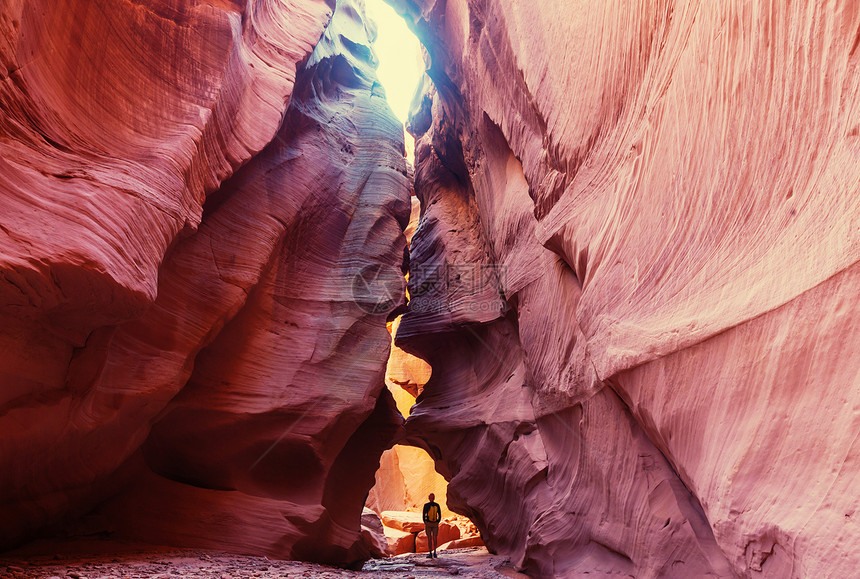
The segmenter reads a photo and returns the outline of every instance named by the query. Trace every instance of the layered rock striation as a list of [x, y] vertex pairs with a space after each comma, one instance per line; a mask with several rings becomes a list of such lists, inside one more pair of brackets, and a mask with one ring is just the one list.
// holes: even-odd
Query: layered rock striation
[[363, 16], [363, 3], [266, 0], [259, 2], [18, 2], [3, 9], [3, 55], [0, 194], [0, 316], [2, 320], [0, 447], [4, 523], [0, 545], [7, 547], [34, 535], [72, 526], [77, 531], [104, 531], [153, 542], [346, 563], [367, 559], [370, 547], [360, 537], [362, 507], [380, 457], [402, 422], [383, 382], [390, 342], [385, 316], [403, 301], [403, 259], [410, 202], [401, 128], [375, 84], [374, 28]]
[[351, 564], [385, 548], [376, 519], [361, 512], [383, 449], [396, 439], [425, 448], [449, 483], [447, 506], [473, 519], [487, 545], [536, 577], [624, 574], [640, 577], [849, 577], [860, 564], [857, 510], [860, 321], [854, 301], [860, 287], [860, 6], [848, 0], [813, 3], [638, 1], [392, 0], [428, 47], [428, 78], [409, 125], [418, 142], [414, 186], [422, 214], [409, 249], [409, 306], [397, 329], [397, 344], [433, 367], [402, 355], [391, 365], [398, 384], [420, 395], [404, 430], [384, 381], [390, 341], [385, 322], [402, 304], [410, 187], [401, 134], [373, 74], [372, 31], [359, 0], [197, 0], [155, 1], [11, 0], [0, 8], [0, 495], [4, 517], [0, 548], [49, 532], [103, 532], [155, 542]]
[[412, 113], [411, 130], [417, 136], [415, 189], [423, 214], [411, 246], [410, 306], [399, 327], [398, 345], [428, 361], [434, 370], [407, 423], [409, 441], [426, 447], [449, 482], [448, 505], [476, 521], [488, 545], [538, 576], [575, 576], [580, 573], [620, 573], [643, 577], [742, 576], [794, 577], [850, 575], [859, 564], [856, 492], [860, 359], [857, 313], [860, 189], [858, 5], [845, 1], [780, 5], [764, 2], [518, 2], [506, 0], [397, 0], [429, 51], [428, 87]]

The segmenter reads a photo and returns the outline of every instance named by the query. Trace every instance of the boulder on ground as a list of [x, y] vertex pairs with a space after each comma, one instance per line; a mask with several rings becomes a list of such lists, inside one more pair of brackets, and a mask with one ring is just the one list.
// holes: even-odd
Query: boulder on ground
[[392, 556], [407, 553], [415, 553], [415, 534], [385, 526], [383, 528], [388, 547], [388, 554]]
[[440, 545], [439, 550], [444, 550], [465, 548], [474, 547], [481, 547], [485, 546], [481, 536], [472, 536], [451, 541]]
[[364, 507], [361, 518], [361, 536], [363, 541], [374, 558], [382, 558], [388, 556], [388, 541], [385, 535], [382, 522], [378, 515], [370, 509]]
[[424, 525], [421, 513], [402, 511], [383, 511], [380, 515], [384, 526], [411, 533], [416, 533], [424, 530]]
[[[439, 545], [456, 540], [460, 538], [460, 529], [455, 525], [447, 521], [441, 521], [439, 529], [438, 543]], [[426, 532], [422, 531], [416, 535], [416, 552], [428, 552], [428, 544]]]

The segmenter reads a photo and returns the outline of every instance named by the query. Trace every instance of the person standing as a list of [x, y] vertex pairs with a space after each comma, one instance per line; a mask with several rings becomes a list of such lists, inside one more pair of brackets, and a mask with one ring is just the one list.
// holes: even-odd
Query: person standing
[[438, 538], [439, 524], [441, 520], [441, 508], [439, 504], [435, 502], [435, 494], [429, 493], [429, 502], [425, 503], [423, 510], [423, 520], [428, 541], [428, 550], [429, 548], [428, 558], [438, 557], [436, 550], [438, 546]]

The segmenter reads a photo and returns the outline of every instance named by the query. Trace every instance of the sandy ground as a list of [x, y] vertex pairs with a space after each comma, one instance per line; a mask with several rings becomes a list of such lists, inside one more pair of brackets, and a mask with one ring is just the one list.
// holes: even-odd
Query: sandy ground
[[388, 559], [368, 561], [360, 572], [311, 563], [274, 560], [258, 556], [231, 555], [201, 550], [181, 550], [148, 546], [89, 543], [37, 545], [17, 551], [0, 554], [0, 577], [12, 579], [137, 579], [150, 578], [169, 579], [178, 577], [232, 579], [257, 578], [261, 579], [295, 577], [386, 579], [414, 579], [457, 576], [478, 579], [529, 578], [516, 572], [506, 558], [490, 554], [484, 547], [444, 551], [435, 559], [428, 559], [425, 554], [408, 554]]

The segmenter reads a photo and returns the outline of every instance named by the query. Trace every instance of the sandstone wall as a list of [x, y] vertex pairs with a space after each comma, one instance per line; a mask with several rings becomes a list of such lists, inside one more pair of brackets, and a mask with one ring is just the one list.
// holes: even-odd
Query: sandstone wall
[[390, 341], [385, 315], [402, 301], [402, 266], [410, 204], [401, 128], [375, 85], [372, 24], [364, 22], [362, 2], [328, 1], [14, 2], [2, 6], [0, 105], [0, 288], [2, 408], [0, 415], [0, 468], [4, 521], [0, 545], [7, 547], [38, 533], [56, 532], [100, 503], [101, 507], [74, 527], [156, 542], [349, 563], [369, 555], [359, 537], [361, 509], [380, 456], [402, 422], [382, 382]]
[[399, 345], [429, 361], [434, 371], [406, 426], [412, 443], [425, 445], [449, 480], [449, 505], [476, 520], [488, 545], [540, 576], [619, 571], [641, 577], [741, 576], [800, 577], [851, 575], [859, 564], [856, 483], [860, 363], [857, 313], [860, 197], [860, 74], [860, 5], [849, 1], [782, 3], [759, 2], [627, 1], [400, 0], [396, 2], [428, 46], [431, 81], [410, 122], [417, 136], [415, 191], [422, 201], [422, 219], [413, 240], [409, 291], [412, 298], [399, 332]]
[[[426, 448], [449, 484], [448, 506], [476, 521], [487, 544], [538, 577], [620, 572], [641, 577], [742, 576], [792, 577], [851, 576], [860, 565], [856, 485], [860, 363], [857, 307], [860, 242], [860, 5], [850, 0], [784, 3], [760, 1], [394, 0], [428, 47], [429, 77], [410, 124], [417, 143], [415, 181], [422, 216], [410, 249], [409, 308], [398, 330], [398, 344], [431, 363], [432, 373], [407, 424], [405, 441]], [[370, 552], [359, 536], [361, 509], [382, 449], [395, 438], [400, 422], [383, 383], [389, 343], [385, 316], [399, 304], [409, 185], [399, 128], [374, 81], [369, 27], [358, 1], [300, 0], [43, 1], [7, 0], [0, 5], [0, 495], [4, 516], [0, 547], [58, 530], [103, 531], [159, 542], [350, 563]]]

